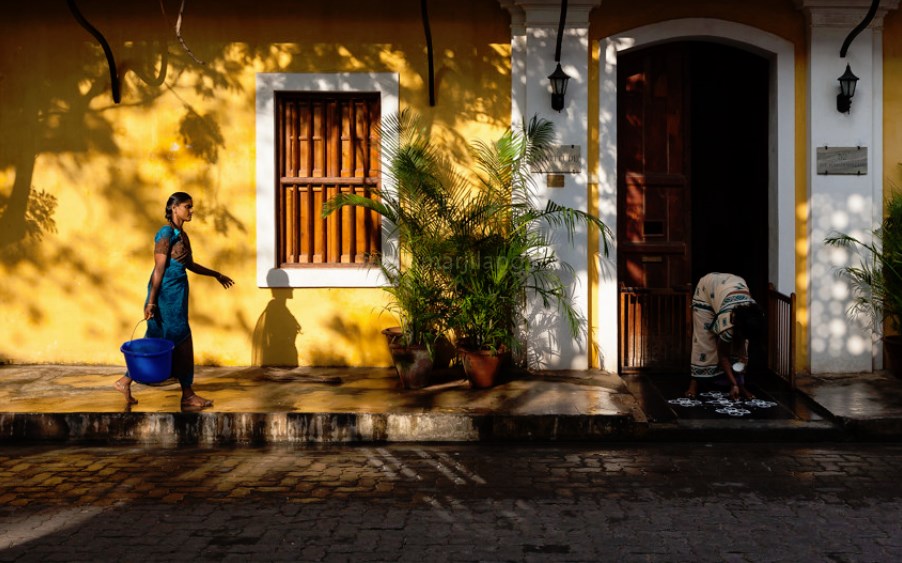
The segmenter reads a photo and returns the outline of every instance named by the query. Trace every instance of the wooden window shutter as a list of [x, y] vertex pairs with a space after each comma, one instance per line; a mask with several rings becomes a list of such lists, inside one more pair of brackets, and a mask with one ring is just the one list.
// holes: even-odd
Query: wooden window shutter
[[379, 94], [366, 93], [325, 93], [286, 92], [277, 94], [277, 168], [279, 176], [277, 190], [278, 231], [277, 236], [279, 267], [301, 267], [309, 265], [354, 265], [375, 263], [381, 250], [381, 224], [379, 215], [363, 208], [347, 207], [323, 219], [321, 212], [324, 202], [340, 193], [351, 193], [371, 198], [380, 186], [378, 129], [380, 118]]

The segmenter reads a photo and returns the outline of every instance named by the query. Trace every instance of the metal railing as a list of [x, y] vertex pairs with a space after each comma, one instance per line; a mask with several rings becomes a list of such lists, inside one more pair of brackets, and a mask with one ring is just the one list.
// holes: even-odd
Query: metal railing
[[[619, 368], [621, 374], [666, 372], [671, 373], [687, 373], [690, 361], [692, 328], [691, 319], [691, 293], [689, 289], [659, 289], [622, 287], [620, 291], [620, 315]], [[785, 295], [777, 292], [773, 284], [769, 284], [766, 300], [767, 330], [766, 351], [768, 369], [788, 382], [791, 386], [795, 387], [795, 294]]]
[[691, 342], [691, 319], [690, 315], [691, 297], [689, 289], [671, 289], [627, 288], [620, 289], [620, 331], [619, 360], [621, 373], [673, 372], [684, 373], [688, 371]]
[[794, 292], [788, 296], [780, 293], [776, 290], [773, 284], [769, 283], [767, 305], [768, 339], [767, 345], [768, 355], [768, 369], [785, 380], [794, 388], [795, 384], [795, 369], [794, 365], [795, 351], [795, 327], [796, 323], [795, 306], [796, 297]]

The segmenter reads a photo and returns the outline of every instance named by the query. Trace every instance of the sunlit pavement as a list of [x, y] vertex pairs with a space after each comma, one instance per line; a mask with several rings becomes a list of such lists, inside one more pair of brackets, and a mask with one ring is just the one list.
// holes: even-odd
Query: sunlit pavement
[[767, 445], [763, 444], [689, 444], [557, 445], [412, 445], [242, 448], [227, 449], [55, 446], [5, 446], [0, 449], [0, 561], [185, 561], [190, 560], [405, 561], [902, 561], [902, 486], [902, 444]]
[[559, 372], [513, 372], [491, 389], [472, 389], [459, 371], [443, 371], [425, 389], [402, 389], [393, 368], [326, 368], [198, 367], [195, 390], [216, 403], [204, 412], [180, 412], [178, 383], [171, 381], [155, 386], [133, 385], [138, 404], [130, 407], [111, 385], [122, 373], [121, 366], [7, 365], [0, 367], [0, 442], [45, 440], [59, 442], [101, 441], [106, 443], [209, 446], [338, 443], [558, 441], [717, 440], [807, 441], [902, 440], [902, 380], [883, 373], [830, 375], [799, 377], [799, 390], [793, 391], [781, 382], [758, 381], [752, 387], [761, 399], [776, 406], [739, 417], [717, 413], [721, 409], [670, 404], [684, 391], [684, 376], [623, 377], [595, 370]]

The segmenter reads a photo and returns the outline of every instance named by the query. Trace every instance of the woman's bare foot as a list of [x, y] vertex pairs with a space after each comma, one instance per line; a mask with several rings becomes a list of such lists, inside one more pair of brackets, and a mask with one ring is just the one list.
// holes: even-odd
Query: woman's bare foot
[[693, 379], [690, 381], [690, 385], [688, 389], [684, 394], [684, 397], [691, 399], [695, 399], [698, 391], [698, 385], [697, 380]]
[[213, 401], [204, 398], [194, 393], [190, 395], [183, 395], [181, 402], [182, 409], [189, 410], [201, 410], [213, 406]]
[[114, 388], [125, 396], [127, 404], [131, 405], [139, 403], [138, 400], [133, 397], [131, 393], [131, 387], [132, 379], [126, 376], [124, 376], [118, 380], [114, 384]]

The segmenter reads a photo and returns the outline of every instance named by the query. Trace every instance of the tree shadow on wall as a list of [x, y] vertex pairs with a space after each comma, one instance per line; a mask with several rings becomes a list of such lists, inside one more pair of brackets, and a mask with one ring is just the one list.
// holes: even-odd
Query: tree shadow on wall
[[272, 270], [267, 276], [272, 294], [272, 298], [258, 319], [253, 334], [252, 365], [282, 367], [295, 367], [299, 366], [296, 340], [303, 328], [287, 307], [287, 300], [293, 299], [293, 289], [287, 286], [287, 275], [279, 270]]
[[[203, 65], [190, 58], [173, 38], [171, 18], [164, 17], [155, 3], [129, 5], [130, 20], [86, 3], [82, 14], [96, 27], [105, 32], [116, 58], [116, 72], [122, 87], [122, 104], [113, 104], [110, 98], [109, 68], [100, 46], [79, 26], [63, 2], [48, 11], [39, 7], [20, 8], [14, 25], [6, 25], [0, 47], [16, 51], [33, 40], [31, 30], [48, 28], [46, 49], [54, 50], [54, 68], [73, 69], [67, 72], [47, 72], [53, 78], [35, 83], [34, 74], [20, 72], [0, 60], [0, 74], [4, 81], [4, 110], [0, 118], [0, 132], [14, 132], [16, 141], [0, 145], [0, 167], [16, 171], [10, 195], [0, 203], [0, 248], [33, 240], [32, 234], [52, 233], [54, 209], [39, 217], [27, 217], [42, 187], [31, 184], [37, 158], [44, 154], [74, 155], [78, 163], [93, 155], [117, 155], [116, 133], [121, 107], [152, 106], [160, 97], [175, 96], [186, 110], [178, 129], [187, 151], [209, 166], [218, 162], [226, 142], [218, 121], [228, 118], [219, 111], [199, 113], [190, 100], [212, 100], [222, 92], [245, 93], [241, 72], [253, 65], [290, 72], [322, 72], [323, 60], [353, 60], [359, 68], [378, 70], [385, 68], [385, 46], [400, 36], [421, 33], [420, 11], [413, 5], [402, 4], [377, 8], [384, 25], [370, 27], [363, 36], [336, 42], [332, 26], [306, 27], [305, 43], [294, 46], [277, 31], [271, 42], [260, 42], [246, 25], [249, 15], [266, 20], [274, 8], [285, 22], [278, 30], [291, 29], [309, 21], [339, 21], [349, 13], [366, 14], [367, 3], [360, 0], [344, 4], [326, 3], [287, 13], [277, 4], [261, 4], [248, 13], [245, 6], [217, 5], [214, 12], [205, 13], [216, 23], [212, 39], [195, 45]], [[431, 13], [436, 43], [442, 50], [436, 62], [443, 106], [454, 105], [455, 112], [423, 111], [429, 120], [441, 119], [449, 136], [457, 135], [461, 123], [488, 121], [509, 103], [509, 69], [502, 65], [487, 73], [484, 68], [507, 60], [497, 54], [494, 45], [509, 40], [508, 17], [499, 7], [445, 6], [438, 4]], [[97, 196], [134, 205], [139, 217], [150, 202], [137, 194], [146, 192], [109, 184]], [[409, 59], [412, 71], [424, 76], [427, 59], [415, 48], [397, 53]], [[236, 221], [225, 212], [226, 205], [207, 206], [220, 232]], [[458, 135], [450, 144], [458, 157], [465, 156], [469, 140]], [[488, 37], [469, 35], [474, 20], [488, 22]], [[478, 72], [484, 88], [474, 92], [463, 78]], [[426, 90], [421, 84], [410, 94], [422, 100]], [[211, 22], [203, 20], [190, 30], [196, 34]], [[473, 11], [462, 18], [461, 10]]]
[[[384, 338], [379, 332], [349, 321], [344, 317], [336, 315], [321, 328], [330, 333], [328, 347], [314, 347], [306, 351], [307, 356], [311, 365], [320, 366], [339, 366], [356, 365], [370, 367], [384, 367], [391, 364]], [[391, 327], [398, 324], [396, 319], [391, 322]]]

